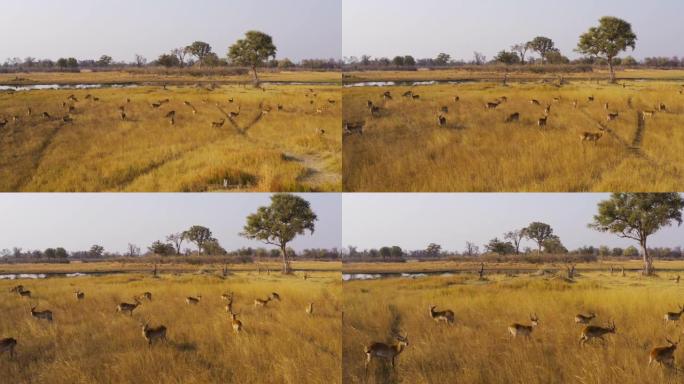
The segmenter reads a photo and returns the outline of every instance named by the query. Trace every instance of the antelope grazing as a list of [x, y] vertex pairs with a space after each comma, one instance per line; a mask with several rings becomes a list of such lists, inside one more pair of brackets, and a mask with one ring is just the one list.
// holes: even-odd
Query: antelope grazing
[[154, 109], [160, 108], [161, 106], [161, 104], [159, 103], [152, 103], [151, 106]]
[[432, 305], [429, 309], [429, 314], [432, 319], [437, 322], [442, 321], [450, 325], [454, 325], [454, 312], [450, 310], [438, 311], [435, 310], [436, 306]]
[[171, 110], [173, 111], [169, 111], [165, 116], [165, 118], [174, 118], [176, 113], [175, 110]]
[[66, 115], [62, 117], [62, 121], [65, 123], [73, 122], [73, 118], [72, 118], [68, 115]]
[[120, 112], [120, 117], [122, 121], [125, 121], [127, 118], [127, 116], [125, 112], [123, 111]]
[[216, 122], [211, 122], [212, 128], [220, 128], [224, 125], [225, 121], [225, 119], [222, 119]]
[[32, 296], [32, 294], [30, 290], [25, 290], [21, 289], [23, 290], [18, 291], [19, 296], [24, 297], [31, 298]]
[[361, 135], [363, 134], [363, 128], [365, 124], [364, 122], [353, 123], [349, 123], [347, 121], [344, 125], [344, 132], [347, 134], [352, 134], [357, 133]]
[[380, 111], [380, 107], [378, 106], [374, 106], [374, 105], [370, 107], [370, 112], [372, 116], [374, 116], [379, 115]]
[[535, 313], [535, 316], [530, 315], [531, 325], [523, 325], [518, 323], [514, 323], [508, 326], [509, 331], [514, 338], [518, 336], [523, 336], [529, 338], [534, 328], [538, 326], [539, 322], [538, 318]]
[[659, 111], [667, 111], [667, 108], [665, 104], [664, 103], [660, 103], [659, 106]]
[[187, 304], [196, 305], [201, 301], [201, 295], [196, 296], [198, 297], [188, 297], [186, 298], [186, 302]]
[[547, 124], [548, 115], [544, 117], [538, 119], [538, 125], [541, 129], [541, 127], [545, 127]]
[[487, 110], [496, 109], [499, 105], [499, 103], [497, 102], [487, 102], [485, 105], [485, 109]]
[[674, 323], [680, 320], [681, 317], [684, 312], [684, 308], [683, 306], [679, 306], [680, 310], [679, 312], [667, 312], [664, 316], [665, 323], [667, 326], [668, 322], [670, 322]]
[[167, 328], [163, 325], [156, 327], [152, 328], [145, 322], [142, 326], [142, 334], [145, 339], [148, 343], [148, 346], [151, 346], [154, 340], [167, 341], [166, 336]]
[[674, 354], [677, 348], [678, 342], [674, 342], [667, 338], [666, 337], [666, 341], [670, 344], [667, 346], [655, 347], [650, 351], [649, 358], [649, 362], [648, 364], [650, 367], [653, 362], [657, 362], [660, 366], [664, 365], [670, 367], [674, 367], [675, 359]]
[[77, 300], [82, 300], [86, 297], [85, 296], [84, 292], [80, 291], [75, 291], [75, 296]]
[[392, 97], [390, 91], [385, 91], [383, 94], [383, 100], [392, 100]]
[[278, 301], [281, 301], [280, 295], [278, 293], [274, 292], [272, 292], [269, 296], [270, 299]]
[[508, 100], [507, 96], [502, 96], [500, 97], [499, 97], [498, 101], [501, 102], [507, 102]]
[[545, 108], [544, 113], [544, 114], [548, 116], [550, 114], [551, 106], [549, 103]]
[[616, 112], [614, 113], [608, 113], [607, 117], [607, 121], [612, 121], [617, 119], [619, 115], [620, 114]]
[[255, 299], [254, 304], [255, 307], [266, 307], [271, 298], [270, 297], [264, 300], [260, 299], [259, 298]]
[[17, 343], [16, 339], [12, 338], [2, 338], [4, 339], [0, 339], [0, 354], [4, 353], [5, 352], [9, 352], [10, 359], [15, 357], [15, 348], [17, 344]]
[[538, 105], [539, 107], [540, 103], [539, 101], [535, 99], [531, 99], [530, 102], [530, 104], [534, 105]]
[[440, 111], [444, 113], [448, 113], [449, 111], [448, 106], [442, 106], [440, 110]]
[[53, 315], [52, 311], [48, 310], [40, 311], [35, 311], [36, 306], [32, 306], [30, 310], [30, 312], [31, 316], [37, 319], [42, 320], [46, 320], [50, 322], [54, 321], [53, 320]]
[[334, 104], [337, 102], [333, 99], [329, 99], [327, 100], [329, 104]]
[[412, 97], [413, 93], [411, 90], [409, 90], [402, 94], [402, 97]]
[[138, 298], [135, 298], [135, 304], [125, 303], [121, 303], [117, 305], [117, 312], [123, 312], [121, 313], [128, 312], [130, 317], [131, 316], [133, 312], [139, 305], [140, 307], [141, 303]]
[[518, 112], [515, 112], [507, 117], [505, 121], [507, 123], [515, 122], [519, 121], [520, 115]]
[[145, 292], [139, 296], [139, 299], [145, 299], [149, 301], [153, 300], [152, 299], [152, 293], [150, 292]]
[[313, 316], [314, 307], [313, 309], [313, 304], [311, 301], [306, 308], [306, 313], [311, 316], [312, 314]]
[[601, 137], [602, 137], [602, 133], [597, 133], [583, 132], [580, 136], [582, 142], [593, 142], [596, 144]]
[[239, 116], [240, 112], [240, 107], [239, 105], [237, 111], [233, 111], [229, 112], [229, 116], [232, 118], [235, 118]]
[[414, 94], [411, 96], [412, 100], [416, 100], [420, 99], [420, 95]]
[[365, 370], [367, 376], [368, 366], [373, 358], [380, 358], [388, 360], [391, 360], [391, 365], [394, 370], [395, 366], [395, 360], [398, 355], [402, 353], [405, 348], [409, 345], [407, 334], [403, 336], [394, 333], [394, 338], [396, 339], [396, 343], [391, 345], [379, 342], [375, 342], [363, 348], [366, 355]]
[[239, 313], [234, 313], [230, 312], [232, 327], [235, 333], [239, 333], [242, 329], [242, 322], [236, 318]]
[[446, 117], [440, 114], [439, 116], [438, 114], [438, 123], [440, 127], [446, 126], [447, 122], [447, 121]]
[[642, 111], [642, 115], [644, 118], [647, 117], [653, 117], [655, 115], [655, 111], [649, 110], [651, 111]]
[[597, 339], [604, 340], [603, 336], [612, 333], [616, 333], [616, 329], [614, 321], [610, 327], [603, 327], [592, 325], [588, 325], [583, 328], [579, 342], [583, 346], [588, 341], [592, 339]]
[[593, 102], [595, 100], [594, 96], [590, 96], [587, 98], [588, 102]]
[[580, 324], [589, 324], [596, 316], [596, 314], [592, 312], [588, 315], [581, 314], [577, 314], [574, 319], [575, 323]]
[[51, 117], [51, 115], [47, 112], [43, 112], [42, 115], [42, 117], [46, 119], [50, 119]]

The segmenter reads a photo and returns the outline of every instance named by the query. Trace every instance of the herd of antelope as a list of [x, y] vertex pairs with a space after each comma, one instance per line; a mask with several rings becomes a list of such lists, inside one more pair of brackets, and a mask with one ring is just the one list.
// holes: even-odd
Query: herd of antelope
[[[167, 341], [167, 327], [164, 325], [159, 325], [155, 327], [150, 326], [148, 322], [140, 319], [138, 321], [142, 329], [142, 335], [147, 344], [151, 347], [155, 341]], [[234, 312], [233, 308], [234, 304], [234, 292], [221, 294], [221, 300], [226, 302], [225, 310], [228, 315], [230, 323], [234, 333], [238, 334], [243, 331], [243, 322], [237, 318], [239, 313]], [[133, 303], [123, 302], [116, 305], [116, 312], [133, 317], [136, 309], [143, 305], [143, 301], [152, 301], [152, 292], [145, 292], [133, 298]], [[37, 305], [31, 304], [29, 312], [30, 316], [35, 319], [51, 323], [55, 320], [55, 316], [51, 310], [36, 310]], [[11, 359], [15, 357], [16, 353], [15, 349], [18, 343], [14, 337], [0, 338], [0, 355], [7, 351]], [[254, 307], [266, 307], [269, 302], [274, 301], [281, 301], [280, 293], [272, 292], [264, 299], [256, 298], [254, 301]], [[31, 298], [31, 291], [27, 290], [23, 285], [18, 285], [10, 289], [10, 293], [14, 293], [23, 298]], [[185, 302], [189, 305], [199, 305], [203, 297], [200, 295], [186, 297]], [[309, 316], [314, 316], [313, 302], [309, 302], [304, 309], [305, 313]], [[85, 293], [80, 290], [74, 291], [74, 296], [77, 301], [81, 301], [85, 300]]]
[[[395, 359], [409, 345], [407, 334], [402, 335], [396, 330], [392, 330], [392, 336], [396, 341], [392, 344], [380, 342], [374, 342], [364, 346], [365, 360], [365, 374], [368, 375], [368, 368], [373, 358], [389, 360], [392, 368], [395, 368]], [[615, 334], [617, 330], [614, 321], [605, 326], [591, 324], [597, 316], [594, 312], [586, 314], [579, 313], [574, 318], [574, 323], [582, 326], [580, 334], [579, 345], [583, 347], [592, 340], [605, 341], [604, 336], [611, 334]], [[668, 345], [655, 347], [650, 350], [648, 363], [649, 367], [655, 362], [662, 367], [675, 368], [675, 359], [674, 354], [680, 341], [674, 342], [665, 337]], [[533, 332], [540, 324], [540, 320], [536, 314], [530, 314], [530, 324], [516, 323], [509, 324], [507, 329], [513, 339], [520, 337], [530, 340]], [[455, 325], [455, 313], [449, 309], [438, 311], [434, 305], [429, 305], [429, 317], [436, 322], [451, 326]], [[678, 312], [667, 312], [664, 316], [666, 326], [679, 321], [684, 313], [684, 306], [680, 306]]]

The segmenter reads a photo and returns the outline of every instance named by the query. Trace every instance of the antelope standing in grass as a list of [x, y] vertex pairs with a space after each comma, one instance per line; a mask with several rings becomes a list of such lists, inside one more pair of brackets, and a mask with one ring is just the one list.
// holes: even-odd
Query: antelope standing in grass
[[647, 117], [653, 117], [655, 115], [655, 111], [650, 110], [648, 111], [642, 111], [642, 115], [644, 118]]
[[380, 111], [380, 107], [374, 105], [370, 107], [370, 112], [372, 116], [374, 116], [379, 115]]
[[62, 117], [62, 121], [65, 123], [73, 122], [73, 118], [71, 116], [67, 115], [66, 115]]
[[551, 106], [550, 104], [547, 104], [547, 105], [545, 108], [544, 113], [547, 117], [550, 114]]
[[368, 367], [373, 358], [379, 358], [389, 360], [391, 361], [391, 365], [394, 370], [395, 366], [395, 360], [398, 355], [402, 353], [405, 348], [409, 345], [407, 334], [403, 336], [395, 332], [394, 337], [397, 341], [391, 345], [385, 343], [375, 342], [363, 348], [366, 355], [365, 368], [365, 372], [367, 376]]
[[432, 305], [429, 309], [429, 314], [432, 319], [437, 322], [442, 321], [450, 325], [454, 325], [454, 312], [450, 310], [438, 311], [435, 310], [436, 306]]
[[9, 353], [10, 358], [14, 358], [15, 356], [15, 348], [17, 344], [17, 343], [16, 339], [9, 337], [11, 338], [6, 338], [0, 339], [0, 354], [7, 352]]
[[619, 117], [619, 113], [615, 112], [616, 113], [608, 113], [607, 117], [607, 121], [611, 121], [615, 120]]
[[154, 341], [156, 340], [167, 341], [166, 336], [167, 328], [163, 325], [156, 327], [151, 327], [145, 322], [142, 326], [142, 334], [145, 339], [148, 343], [148, 346], [151, 346]]
[[21, 289], [23, 290], [18, 291], [19, 296], [24, 297], [31, 298], [32, 296], [32, 294], [30, 290], [25, 290]]
[[594, 96], [590, 96], [587, 98], [588, 102], [593, 102], [595, 100]]
[[266, 307], [271, 298], [270, 297], [264, 300], [258, 298], [254, 300], [254, 306], [257, 307]]
[[363, 132], [364, 122], [354, 123], [348, 123], [348, 122], [344, 124], [344, 132], [347, 134], [352, 134], [357, 133], [361, 135], [363, 134]]
[[534, 316], [530, 315], [531, 325], [525, 325], [517, 323], [514, 323], [508, 326], [509, 331], [514, 338], [518, 336], [523, 336], [529, 339], [534, 328], [538, 326], [539, 322], [538, 316], [534, 315]]
[[152, 299], [152, 293], [150, 292], [145, 292], [139, 296], [139, 298], [140, 300], [145, 299], [149, 301], [153, 300]]
[[126, 103], [130, 103], [131, 101], [130, 97], [129, 99], [128, 97], [126, 100]]
[[160, 104], [164, 104], [170, 102], [170, 99], [167, 98], [167, 99], [160, 100], [158, 103]]
[[46, 119], [50, 119], [51, 117], [51, 115], [47, 112], [43, 112], [42, 115], [42, 117]]
[[402, 97], [412, 97], [413, 93], [411, 90], [409, 90], [402, 94]]
[[541, 127], [545, 127], [547, 124], [548, 115], [544, 117], [538, 119], [538, 125], [541, 129]]
[[334, 104], [337, 102], [333, 99], [329, 99], [327, 100], [329, 104]]
[[125, 121], [127, 118], [127, 116], [125, 112], [123, 111], [120, 112], [120, 117], [122, 121]]
[[176, 113], [175, 110], [171, 110], [173, 111], [169, 111], [165, 116], [165, 118], [174, 118]]
[[458, 96], [454, 96], [453, 100], [455, 101], [453, 102], [458, 102], [460, 101], [460, 97]]
[[575, 100], [573, 102], [573, 108], [575, 108], [575, 110], [578, 106], [578, 102], [579, 101]]
[[10, 293], [17, 293], [24, 290], [24, 286], [22, 285], [17, 285], [9, 290]]
[[616, 329], [614, 321], [610, 327], [603, 327], [592, 325], [588, 325], [583, 328], [579, 341], [582, 346], [588, 341], [592, 339], [597, 339], [604, 340], [604, 335], [609, 334], [616, 334]]
[[390, 91], [385, 91], [383, 94], [383, 100], [392, 100], [392, 97]]
[[14, 115], [13, 118], [12, 116], [13, 122], [18, 122], [20, 118], [18, 115]]
[[658, 110], [662, 112], [667, 111], [667, 108], [665, 104], [660, 102]]
[[186, 303], [192, 305], [196, 305], [200, 303], [202, 297], [203, 296], [199, 295], [196, 297], [190, 297], [192, 296], [186, 297]]
[[314, 308], [313, 307], [313, 302], [310, 302], [306, 308], [306, 313], [311, 316], [312, 315], [313, 315]]
[[84, 98], [84, 99], [88, 100], [92, 98], [92, 95], [91, 94], [87, 94]]
[[4, 119], [0, 121], [0, 128], [4, 128], [8, 122], [6, 119]]
[[374, 104], [373, 103], [371, 100], [367, 100], [367, 108], [370, 109], [372, 108]]
[[607, 110], [609, 109], [609, 103], [607, 102], [605, 103], [604, 104], [604, 109]]
[[684, 308], [683, 306], [679, 306], [680, 310], [679, 312], [667, 312], [664, 316], [665, 323], [667, 326], [668, 322], [670, 322], [674, 323], [680, 320], [680, 319], [683, 313], [684, 315]]
[[233, 292], [229, 293], [231, 294], [222, 294], [221, 298], [227, 301], [226, 310], [227, 312], [232, 313], [233, 297]]
[[71, 113], [75, 113], [76, 111], [75, 105], [74, 107], [73, 105], [68, 107], [68, 112]]
[[229, 112], [229, 115], [231, 118], [235, 118], [239, 116], [240, 112], [241, 106], [238, 106], [238, 107], [237, 111], [233, 111]]
[[281, 299], [280, 295], [276, 292], [272, 292], [269, 296], [270, 299], [278, 301], [281, 301]]
[[121, 303], [117, 305], [117, 312], [121, 312], [123, 313], [128, 312], [131, 317], [133, 312], [139, 305], [140, 307], [141, 303], [139, 299], [138, 298], [134, 298], [135, 303], [134, 304], [126, 303]]
[[236, 318], [239, 313], [234, 313], [230, 312], [232, 327], [235, 333], [239, 333], [242, 329], [242, 322]]
[[439, 116], [438, 114], [438, 125], [442, 127], [447, 125], [447, 121], [446, 117], [440, 114]]
[[561, 101], [561, 98], [559, 97], [554, 97], [553, 100], [553, 102], [557, 102], [556, 103]]
[[101, 100], [97, 97], [93, 97], [92, 101], [93, 100], [94, 102], [98, 102]]
[[507, 123], [515, 122], [519, 121], [520, 115], [518, 112], [515, 112], [507, 117], [505, 121]]
[[78, 99], [74, 96], [76, 95], [71, 94], [68, 98], [70, 100], [76, 102], [78, 102]]
[[596, 314], [592, 312], [588, 315], [581, 314], [577, 314], [574, 319], [575, 323], [580, 324], [589, 324], [596, 316]]
[[677, 348], [678, 342], [674, 342], [667, 338], [666, 337], [666, 341], [670, 344], [668, 346], [654, 347], [650, 352], [649, 357], [649, 361], [648, 365], [650, 366], [653, 362], [657, 362], [661, 366], [674, 367], [675, 359], [674, 354]]
[[86, 297], [85, 296], [84, 292], [80, 291], [75, 291], [75, 296], [77, 300], [82, 300]]
[[212, 128], [220, 128], [224, 125], [225, 121], [225, 119], [222, 119], [216, 122], [212, 122]]
[[228, 99], [229, 104], [230, 103], [233, 103], [234, 101], [234, 100], [232, 97]]
[[160, 108], [161, 106], [161, 104], [159, 103], [152, 103], [151, 106], [154, 109]]
[[50, 322], [54, 321], [53, 320], [53, 315], [52, 311], [48, 310], [39, 311], [35, 311], [36, 307], [37, 306], [32, 306], [30, 310], [30, 312], [31, 316], [37, 319], [42, 320], [46, 320]]
[[583, 132], [580, 136], [582, 142], [593, 142], [596, 144], [601, 138], [603, 134], [599, 132], [600, 133]]
[[277, 109], [278, 111], [282, 111], [283, 109], [283, 105], [281, 104], [277, 104]]
[[420, 95], [414, 94], [411, 96], [412, 100], [418, 100], [420, 99]]
[[487, 110], [496, 109], [499, 105], [499, 103], [497, 102], [487, 102], [485, 105], [485, 109]]
[[530, 104], [535, 105], [539, 105], [537, 106], [541, 105], [539, 101], [535, 99], [531, 99], [530, 102]]
[[440, 110], [441, 110], [442, 113], [448, 113], [449, 111], [448, 106], [442, 106]]
[[27, 107], [27, 116], [31, 116], [32, 114], [32, 109], [31, 107]]

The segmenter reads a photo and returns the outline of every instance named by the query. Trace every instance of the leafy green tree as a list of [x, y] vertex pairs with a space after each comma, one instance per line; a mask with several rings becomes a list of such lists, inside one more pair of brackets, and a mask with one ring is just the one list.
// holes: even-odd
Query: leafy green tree
[[390, 258], [391, 256], [391, 251], [390, 247], [384, 246], [379, 249], [379, 253], [383, 260], [386, 260]]
[[78, 62], [75, 58], [71, 57], [69, 59], [68, 57], [66, 64], [67, 62], [67, 67], [72, 68], [78, 68], [79, 66]]
[[265, 61], [272, 57], [275, 58], [277, 49], [272, 40], [272, 37], [262, 32], [256, 31], [247, 31], [244, 39], [237, 40], [229, 49], [228, 56], [234, 64], [247, 66], [251, 68], [253, 72], [255, 82], [259, 83], [257, 68], [263, 65]]
[[551, 237], [553, 234], [553, 230], [550, 225], [540, 222], [533, 222], [526, 228], [525, 233], [525, 237], [536, 242], [538, 246], [538, 253], [541, 254], [542, 248], [544, 244], [544, 241]]
[[59, 58], [56, 63], [57, 66], [63, 69], [67, 67], [68, 66], [68, 62], [66, 58]]
[[279, 193], [271, 196], [271, 205], [258, 208], [257, 212], [248, 216], [246, 225], [240, 235], [250, 239], [257, 240], [280, 247], [283, 265], [283, 273], [290, 273], [290, 269], [287, 251], [287, 245], [298, 235], [303, 235], [308, 231], [313, 234], [315, 227], [316, 215], [311, 208], [309, 202], [298, 196], [285, 193]]
[[62, 247], [57, 247], [55, 251], [55, 257], [61, 259], [69, 258], [68, 257], [68, 252]]
[[175, 252], [174, 246], [168, 243], [164, 243], [160, 241], [155, 241], [147, 248], [150, 252], [157, 255], [164, 256], [173, 255]]
[[520, 62], [520, 58], [517, 54], [513, 52], [509, 52], [505, 50], [501, 50], [494, 58], [494, 60], [501, 63], [508, 65], [517, 64]]
[[562, 243], [559, 237], [554, 235], [551, 235], [543, 241], [542, 245], [545, 253], [552, 254], [562, 254], [569, 253], [567, 249]]
[[551, 51], [555, 49], [555, 44], [552, 39], [542, 36], [538, 36], [528, 43], [530, 49], [534, 51], [539, 53], [542, 60], [542, 64], [544, 64], [546, 59], [546, 54]]
[[211, 238], [213, 239], [209, 239], [204, 245], [204, 248], [207, 254], [210, 255], [214, 256], [219, 255], [224, 255], [227, 253], [225, 249], [220, 245], [217, 239]]
[[53, 248], [47, 248], [43, 253], [45, 257], [49, 259], [56, 258], [56, 250]]
[[161, 54], [156, 61], [158, 65], [160, 65], [166, 67], [171, 67], [180, 66], [180, 62], [179, 60], [175, 55], [171, 54]]
[[439, 66], [443, 66], [447, 65], [450, 61], [451, 60], [451, 56], [449, 54], [445, 53], [439, 53], [435, 59], [433, 60], [434, 64]]
[[96, 65], [102, 67], [106, 67], [110, 65], [113, 61], [112, 57], [107, 55], [102, 55], [96, 63]]
[[490, 240], [488, 244], [484, 246], [488, 252], [495, 253], [502, 255], [511, 254], [515, 252], [515, 248], [511, 242], [506, 242], [502, 241], [497, 238], [493, 238], [495, 239]]
[[101, 258], [104, 254], [104, 247], [96, 244], [96, 245], [91, 246], [91, 247], [88, 252], [90, 257], [97, 258]]
[[416, 61], [413, 56], [409, 55], [405, 55], [407, 56], [404, 56], [404, 65], [406, 66], [410, 66], [412, 67], [416, 65]]
[[430, 243], [427, 247], [425, 251], [425, 254], [430, 257], [437, 257], [440, 255], [442, 247], [439, 245], [435, 243]]
[[196, 244], [198, 248], [198, 254], [201, 254], [205, 252], [205, 245], [208, 241], [213, 239], [212, 237], [212, 233], [210, 229], [199, 225], [194, 225], [187, 230], [183, 232], [183, 237], [187, 240]]
[[625, 250], [619, 247], [614, 247], [611, 251], [611, 255], [616, 257], [623, 256]]
[[615, 82], [615, 75], [613, 65], [613, 60], [620, 52], [628, 50], [627, 48], [635, 49], [637, 37], [631, 28], [631, 24], [619, 18], [606, 16], [599, 19], [599, 27], [592, 27], [585, 33], [580, 36], [580, 40], [578, 44], [577, 51], [583, 54], [606, 59], [609, 65], [611, 82]]
[[405, 64], [404, 57], [402, 56], [395, 56], [392, 60], [392, 64], [396, 66], [404, 66]]
[[626, 248], [625, 247], [623, 254], [623, 256], [628, 257], [635, 257], [639, 256], [639, 250], [634, 246], [630, 246]]
[[390, 254], [391, 258], [396, 259], [401, 259], [404, 255], [404, 253], [401, 247], [397, 246], [392, 246], [390, 249]]
[[684, 209], [684, 201], [679, 193], [614, 193], [609, 200], [602, 201], [598, 205], [598, 214], [593, 217], [594, 221], [588, 226], [601, 232], [607, 232], [615, 234], [619, 237], [638, 241], [641, 248], [644, 266], [643, 273], [651, 276], [655, 271], [652, 257], [647, 246], [648, 237], [662, 228], [673, 224], [682, 225], [682, 209]]
[[212, 52], [212, 48], [208, 43], [200, 41], [195, 41], [190, 45], [185, 48], [186, 52], [197, 58], [199, 63], [200, 67], [205, 64], [205, 60]]

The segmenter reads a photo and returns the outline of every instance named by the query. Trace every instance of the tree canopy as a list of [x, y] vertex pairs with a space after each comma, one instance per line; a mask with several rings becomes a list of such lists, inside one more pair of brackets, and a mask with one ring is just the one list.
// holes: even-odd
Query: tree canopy
[[275, 58], [277, 49], [273, 42], [272, 37], [262, 32], [256, 31], [247, 31], [243, 39], [236, 41], [229, 49], [228, 56], [233, 63], [250, 67], [253, 71], [255, 82], [259, 82], [257, 68], [263, 65], [264, 62], [270, 58]]
[[635, 33], [632, 31], [631, 24], [621, 19], [614, 17], [607, 16], [600, 19], [598, 27], [591, 27], [587, 33], [581, 34], [577, 49], [580, 53], [596, 57], [601, 57], [607, 60], [610, 70], [611, 82], [615, 82], [615, 77], [613, 65], [613, 59], [621, 52], [627, 50], [627, 48], [635, 49], [637, 37]]

